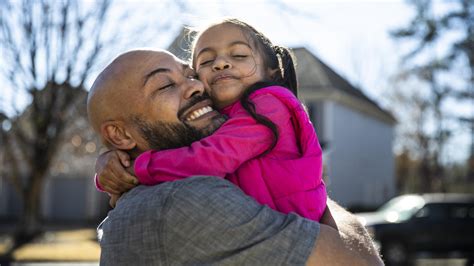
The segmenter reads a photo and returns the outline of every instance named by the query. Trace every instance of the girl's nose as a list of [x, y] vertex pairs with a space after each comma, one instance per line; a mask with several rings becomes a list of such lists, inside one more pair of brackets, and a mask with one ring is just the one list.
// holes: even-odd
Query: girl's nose
[[226, 60], [223, 58], [216, 58], [212, 67], [214, 71], [222, 70], [231, 68], [231, 64]]

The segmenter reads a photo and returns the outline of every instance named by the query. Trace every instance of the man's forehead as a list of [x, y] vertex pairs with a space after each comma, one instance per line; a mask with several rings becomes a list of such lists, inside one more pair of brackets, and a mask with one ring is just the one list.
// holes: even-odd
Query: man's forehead
[[184, 72], [185, 70], [190, 69], [190, 65], [172, 55], [167, 53], [162, 53], [160, 54], [156, 54], [150, 58], [144, 66], [142, 73], [142, 78], [144, 84], [153, 76], [164, 73], [168, 73], [176, 71], [180, 72]]
[[117, 65], [121, 68], [126, 68], [128, 72], [132, 66], [136, 70], [142, 71], [146, 71], [150, 68], [163, 67], [173, 67], [180, 66], [183, 62], [172, 54], [166, 51], [140, 50], [136, 50], [121, 54], [116, 61]]
[[160, 68], [167, 69], [175, 69], [180, 70], [184, 68], [189, 67], [189, 64], [188, 64], [171, 54], [166, 52], [156, 52], [152, 54], [151, 54], [146, 61], [142, 63], [144, 68], [143, 72], [144, 71], [148, 73], [148, 72], [154, 69]]

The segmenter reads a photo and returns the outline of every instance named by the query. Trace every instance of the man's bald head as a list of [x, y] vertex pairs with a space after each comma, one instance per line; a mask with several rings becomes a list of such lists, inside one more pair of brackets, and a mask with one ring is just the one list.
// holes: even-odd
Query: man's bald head
[[140, 50], [133, 50], [120, 55], [107, 66], [99, 75], [92, 86], [88, 95], [87, 108], [90, 121], [95, 131], [100, 133], [100, 125], [106, 121], [114, 120], [118, 119], [122, 120], [129, 116], [132, 111], [133, 102], [136, 98], [137, 92], [141, 87], [140, 81], [143, 77], [139, 71], [150, 59], [158, 55], [173, 56], [166, 51]]

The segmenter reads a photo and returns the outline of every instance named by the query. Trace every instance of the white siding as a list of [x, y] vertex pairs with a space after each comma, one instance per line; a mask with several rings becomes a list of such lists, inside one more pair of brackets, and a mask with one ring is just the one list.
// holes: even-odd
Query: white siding
[[45, 219], [49, 220], [72, 221], [90, 221], [105, 217], [107, 210], [107, 204], [108, 198], [105, 193], [96, 191], [92, 176], [75, 176], [71, 177], [59, 176], [47, 179], [43, 192], [43, 200], [42, 213]]
[[[60, 221], [83, 222], [98, 221], [104, 218], [109, 210], [108, 203], [108, 196], [104, 193], [96, 191], [92, 176], [90, 175], [82, 176], [58, 176], [47, 178], [43, 188], [41, 206], [40, 205], [42, 218], [48, 221]], [[19, 216], [22, 212], [22, 201], [14, 191], [12, 186], [5, 182], [4, 178], [0, 178], [0, 219], [13, 219]]]
[[379, 205], [394, 195], [394, 159], [392, 150], [393, 134], [393, 127], [390, 125], [334, 102], [325, 102], [325, 131], [329, 144], [325, 155], [329, 195], [345, 207], [361, 205]]

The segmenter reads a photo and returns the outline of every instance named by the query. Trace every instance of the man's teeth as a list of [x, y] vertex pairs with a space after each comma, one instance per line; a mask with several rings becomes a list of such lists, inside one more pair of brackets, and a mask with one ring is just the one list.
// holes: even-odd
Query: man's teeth
[[189, 116], [188, 115], [187, 121], [191, 121], [196, 119], [209, 112], [213, 111], [213, 110], [210, 106], [206, 106], [206, 107], [201, 108], [195, 111]]

